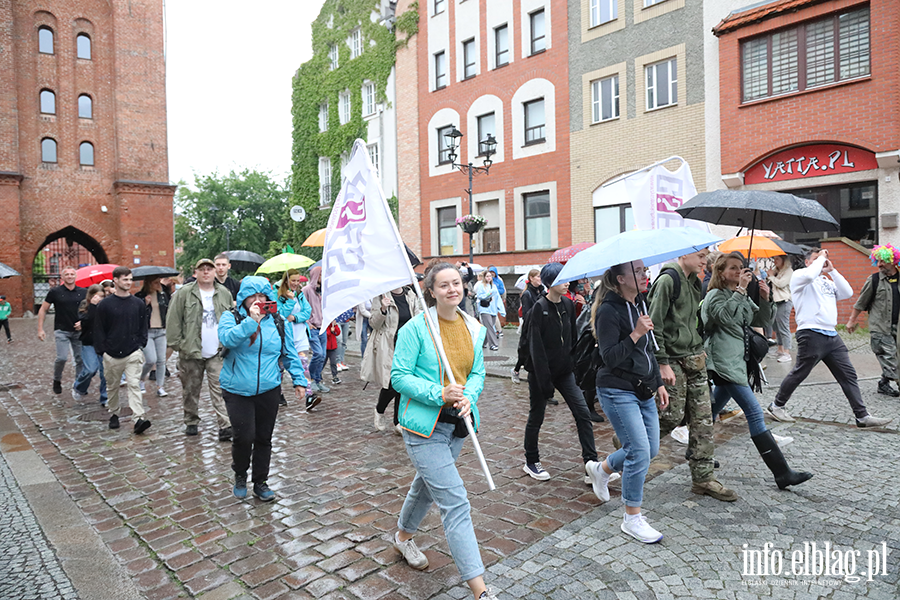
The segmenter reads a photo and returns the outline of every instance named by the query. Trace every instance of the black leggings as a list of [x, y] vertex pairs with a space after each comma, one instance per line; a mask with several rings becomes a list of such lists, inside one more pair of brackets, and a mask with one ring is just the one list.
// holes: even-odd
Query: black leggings
[[266, 482], [269, 472], [273, 432], [278, 411], [281, 394], [281, 385], [266, 392], [252, 396], [240, 396], [223, 389], [222, 392], [233, 431], [232, 446], [232, 469], [237, 474], [246, 474], [252, 462], [252, 473], [251, 482], [256, 483]]
[[400, 393], [393, 389], [392, 384], [387, 388], [383, 388], [380, 392], [377, 404], [376, 409], [379, 414], [384, 414], [387, 407], [393, 400], [394, 402], [393, 421], [395, 426], [399, 423], [398, 414], [399, 409]]
[[8, 322], [8, 320], [4, 319], [5, 320], [0, 320], [0, 325], [5, 331], [7, 339], [9, 340], [11, 339], [10, 330]]

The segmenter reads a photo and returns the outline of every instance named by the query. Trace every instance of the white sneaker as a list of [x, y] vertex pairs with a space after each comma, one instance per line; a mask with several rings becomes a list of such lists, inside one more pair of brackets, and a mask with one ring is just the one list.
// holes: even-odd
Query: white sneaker
[[385, 414], [378, 413], [377, 409], [375, 409], [374, 423], [375, 427], [378, 431], [385, 431], [388, 427], [387, 418]]
[[511, 376], [512, 382], [517, 384], [521, 383], [519, 372], [517, 371], [513, 368], [512, 370], [511, 368]]
[[[610, 474], [608, 480], [608, 484], [617, 481], [621, 477], [619, 473], [615, 472]], [[593, 481], [592, 481], [591, 477], [586, 474], [584, 477], [584, 484], [588, 486], [592, 486]]]
[[73, 387], [71, 392], [73, 400], [77, 402], [81, 402], [82, 401], [86, 398], [86, 394], [82, 394], [80, 393]]
[[545, 481], [550, 479], [550, 475], [542, 466], [540, 462], [534, 463], [526, 463], [523, 468], [523, 469], [528, 475], [537, 480]]
[[644, 543], [650, 544], [658, 542], [663, 539], [663, 535], [648, 524], [644, 516], [640, 513], [636, 515], [630, 515], [626, 514], [621, 525], [621, 530], [625, 533]]
[[779, 355], [777, 359], [776, 359], [778, 363], [790, 362], [792, 361], [792, 357], [789, 353], [785, 353], [780, 355]]
[[146, 389], [145, 388], [145, 384], [142, 380], [140, 383], [140, 392], [141, 394], [145, 393]]
[[419, 570], [427, 569], [429, 562], [427, 558], [417, 547], [413, 539], [402, 542], [399, 539], [397, 532], [393, 537], [393, 546], [403, 557], [412, 568]]
[[795, 422], [795, 419], [788, 413], [784, 407], [779, 407], [773, 401], [765, 410], [765, 412], [777, 421], [791, 423]]
[[773, 439], [775, 440], [779, 447], [785, 446], [793, 442], [794, 438], [790, 436], [780, 436], [773, 433]]
[[603, 469], [600, 462], [596, 461], [588, 461], [585, 465], [585, 471], [587, 475], [591, 480], [591, 484], [594, 492], [598, 499], [602, 502], [608, 502], [610, 498], [608, 487], [609, 475]]
[[119, 383], [120, 387], [124, 386], [128, 383], [127, 382], [125, 375], [123, 374]]
[[397, 424], [394, 428], [395, 434], [398, 436], [402, 437], [403, 427], [402, 429], [401, 425]]
[[676, 441], [682, 444], [687, 445], [689, 440], [689, 434], [687, 426], [679, 426], [672, 431], [670, 435]]
[[499, 600], [495, 593], [492, 590], [488, 589], [480, 595], [478, 600]]
[[157, 391], [157, 396], [160, 397], [167, 397], [168, 395], [168, 393], [162, 388], [158, 388]]

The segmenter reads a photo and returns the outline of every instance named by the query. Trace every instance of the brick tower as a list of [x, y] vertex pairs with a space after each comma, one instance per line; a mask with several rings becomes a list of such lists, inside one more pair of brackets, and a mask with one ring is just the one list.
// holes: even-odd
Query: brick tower
[[168, 185], [163, 0], [130, 0], [126, 3], [107, 0], [0, 0], [0, 261], [18, 270], [23, 276], [0, 280], [0, 290], [13, 305], [13, 316], [20, 316], [43, 299], [35, 296], [32, 267], [36, 254], [47, 244], [60, 239], [86, 247], [97, 261], [127, 265], [174, 265], [173, 202], [175, 187]]

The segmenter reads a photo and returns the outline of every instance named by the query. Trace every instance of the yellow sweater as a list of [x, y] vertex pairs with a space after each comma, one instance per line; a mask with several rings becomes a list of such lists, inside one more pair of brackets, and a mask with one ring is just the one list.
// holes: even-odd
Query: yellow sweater
[[[471, 336], [464, 320], [461, 316], [457, 315], [455, 320], [448, 321], [438, 317], [441, 337], [453, 374], [458, 384], [465, 385], [468, 376], [472, 369], [474, 361], [474, 350]], [[449, 377], [445, 373], [444, 380], [444, 385], [450, 384]]]

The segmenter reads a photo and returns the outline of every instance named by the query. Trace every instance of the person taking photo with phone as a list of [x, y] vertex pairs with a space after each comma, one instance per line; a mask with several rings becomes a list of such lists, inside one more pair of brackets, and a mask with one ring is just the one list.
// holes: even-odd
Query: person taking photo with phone
[[279, 361], [291, 375], [296, 398], [301, 402], [305, 400], [307, 381], [294, 344], [285, 338], [285, 324], [278, 312], [275, 294], [267, 279], [255, 275], [243, 278], [237, 298], [238, 307], [222, 315], [218, 327], [219, 338], [226, 349], [220, 379], [224, 399], [233, 430], [232, 449], [232, 469], [235, 474], [233, 493], [239, 500], [247, 496], [247, 474], [252, 465], [251, 477], [253, 495], [263, 502], [275, 500], [275, 493], [267, 486], [272, 444], [272, 436], [279, 407], [282, 378]]

